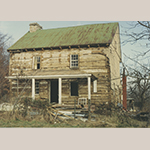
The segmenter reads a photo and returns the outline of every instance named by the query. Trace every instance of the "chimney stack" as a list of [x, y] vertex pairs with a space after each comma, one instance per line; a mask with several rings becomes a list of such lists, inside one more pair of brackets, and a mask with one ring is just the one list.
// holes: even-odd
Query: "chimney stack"
[[31, 23], [30, 25], [29, 23], [30, 29], [30, 33], [36, 32], [37, 30], [41, 30], [42, 29], [42, 25], [41, 27], [38, 23]]

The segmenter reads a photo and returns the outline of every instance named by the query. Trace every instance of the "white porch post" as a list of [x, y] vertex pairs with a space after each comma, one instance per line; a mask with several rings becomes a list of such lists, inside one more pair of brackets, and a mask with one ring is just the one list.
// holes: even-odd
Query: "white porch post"
[[91, 99], [91, 77], [88, 77], [88, 99], [92, 100]]
[[35, 80], [36, 79], [32, 78], [32, 98], [34, 101], [35, 97]]
[[62, 78], [59, 78], [59, 84], [58, 82], [59, 86], [59, 104], [61, 104], [61, 100], [62, 88]]

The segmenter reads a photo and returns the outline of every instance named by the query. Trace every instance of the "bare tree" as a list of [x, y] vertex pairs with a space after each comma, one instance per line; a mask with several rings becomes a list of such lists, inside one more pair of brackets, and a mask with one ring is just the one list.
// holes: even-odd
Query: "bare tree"
[[5, 78], [6, 75], [7, 77], [9, 70], [9, 56], [6, 50], [7, 48], [7, 43], [10, 38], [9, 36], [8, 38], [8, 36], [1, 33], [0, 34], [0, 99], [9, 92], [9, 84], [8, 79]]
[[[132, 77], [130, 89], [133, 95], [141, 101], [141, 102], [146, 100], [144, 100], [145, 92], [149, 89], [148, 87], [149, 81], [150, 65], [148, 64], [150, 56], [149, 54], [150, 50], [150, 21], [134, 21], [127, 24], [130, 26], [127, 28], [125, 28], [125, 30], [123, 34], [124, 36], [125, 34], [126, 38], [123, 42], [123, 44], [129, 43], [134, 44], [138, 43], [139, 45], [140, 46], [141, 46], [139, 51], [135, 50], [134, 49], [135, 53], [133, 57], [126, 56], [125, 54], [124, 54], [127, 59], [133, 62], [129, 65], [126, 64], [126, 69], [127, 67], [129, 74], [127, 75], [132, 76]], [[131, 67], [134, 63], [136, 67], [132, 68]], [[147, 62], [146, 60], [147, 58]], [[141, 107], [143, 107], [142, 105]]]
[[138, 69], [140, 70], [133, 70], [131, 71], [129, 76], [133, 78], [129, 81], [129, 86], [128, 93], [129, 91], [129, 96], [134, 99], [135, 103], [138, 104], [140, 110], [145, 109], [145, 105], [146, 107], [148, 103], [149, 105], [150, 97], [150, 82], [149, 73], [146, 69], [142, 68]]
[[[122, 44], [131, 43], [132, 45], [136, 43], [140, 43], [138, 44], [140, 45], [142, 49], [138, 54], [137, 56], [144, 56], [148, 53], [150, 52], [150, 21], [135, 21], [128, 23], [128, 25], [130, 27], [126, 28], [124, 26], [124, 32], [123, 30], [122, 36], [123, 34], [125, 38], [126, 37], [123, 41]], [[136, 50], [135, 52], [137, 52]]]

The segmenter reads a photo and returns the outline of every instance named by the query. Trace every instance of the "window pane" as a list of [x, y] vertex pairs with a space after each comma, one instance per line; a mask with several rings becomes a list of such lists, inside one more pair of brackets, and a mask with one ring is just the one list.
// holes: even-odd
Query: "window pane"
[[40, 57], [37, 57], [37, 62], [40, 62]]
[[40, 63], [37, 64], [37, 69], [40, 69]]
[[40, 69], [40, 56], [35, 56], [34, 59], [34, 69]]
[[36, 81], [35, 84], [35, 94], [39, 94], [39, 81]]
[[71, 60], [73, 60], [73, 55], [71, 55]]
[[78, 60], [78, 55], [75, 55], [75, 59]]
[[70, 66], [73, 67], [78, 67], [78, 55], [71, 55], [71, 62]]

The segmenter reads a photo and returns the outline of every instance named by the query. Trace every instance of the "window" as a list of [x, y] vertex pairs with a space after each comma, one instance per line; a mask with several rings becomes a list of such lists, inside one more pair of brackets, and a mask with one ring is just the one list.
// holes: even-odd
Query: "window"
[[78, 82], [71, 82], [71, 96], [78, 96]]
[[35, 94], [39, 94], [39, 81], [35, 81]]
[[36, 56], [34, 57], [33, 58], [33, 65], [34, 63], [33, 69], [40, 69], [40, 56]]
[[87, 98], [78, 98], [78, 105], [87, 105]]
[[70, 68], [78, 68], [78, 55], [70, 55]]

